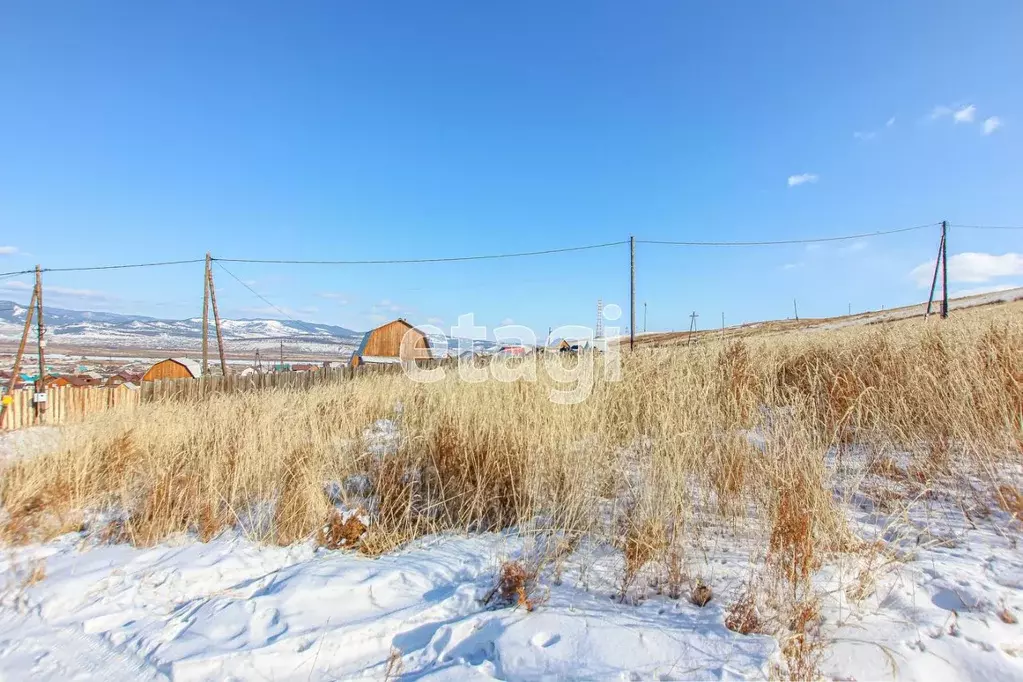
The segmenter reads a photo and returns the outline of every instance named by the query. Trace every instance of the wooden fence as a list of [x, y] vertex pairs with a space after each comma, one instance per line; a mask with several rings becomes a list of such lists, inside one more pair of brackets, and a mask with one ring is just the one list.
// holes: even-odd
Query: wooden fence
[[[88, 415], [118, 406], [133, 407], [139, 405], [141, 398], [140, 390], [122, 386], [113, 388], [61, 386], [48, 388], [47, 395], [46, 410], [43, 423], [57, 425], [71, 423], [81, 420]], [[7, 407], [3, 416], [3, 430], [12, 430], [39, 424], [37, 413], [33, 403], [34, 389], [18, 389], [11, 393], [12, 401]]]
[[[47, 408], [43, 423], [57, 425], [79, 421], [88, 415], [115, 407], [133, 408], [143, 402], [166, 400], [196, 401], [211, 395], [263, 390], [282, 389], [307, 390], [315, 386], [335, 385], [367, 375], [401, 373], [400, 364], [375, 365], [369, 364], [354, 368], [344, 367], [303, 372], [290, 372], [223, 376], [215, 375], [204, 378], [167, 379], [143, 382], [139, 388], [74, 387], [70, 386], [52, 387], [47, 390]], [[33, 389], [22, 389], [12, 392], [13, 402], [9, 405], [3, 418], [3, 429], [10, 430], [36, 425], [38, 421], [33, 401]], [[430, 360], [417, 363], [424, 368], [451, 364], [454, 360]]]

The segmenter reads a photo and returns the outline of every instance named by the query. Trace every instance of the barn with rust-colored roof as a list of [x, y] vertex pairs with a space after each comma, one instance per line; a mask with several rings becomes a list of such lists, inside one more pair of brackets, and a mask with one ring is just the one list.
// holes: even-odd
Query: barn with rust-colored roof
[[403, 319], [399, 318], [367, 332], [351, 360], [351, 365], [355, 367], [364, 364], [387, 364], [431, 358], [431, 346], [425, 334]]
[[198, 378], [202, 376], [202, 368], [199, 362], [186, 358], [169, 358], [160, 361], [151, 366], [143, 376], [141, 381], [153, 381], [165, 379]]

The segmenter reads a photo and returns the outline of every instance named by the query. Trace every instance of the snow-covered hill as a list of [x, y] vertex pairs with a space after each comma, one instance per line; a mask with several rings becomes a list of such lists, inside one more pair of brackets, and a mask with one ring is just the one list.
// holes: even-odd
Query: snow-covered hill
[[[150, 317], [46, 307], [45, 315], [50, 343], [110, 347], [188, 349], [201, 347], [202, 319], [166, 320]], [[297, 346], [304, 350], [327, 351], [353, 347], [358, 344], [363, 334], [343, 327], [290, 320], [256, 319], [222, 320], [223, 336], [231, 351], [244, 351], [284, 340], [293, 350]], [[9, 301], [0, 301], [0, 339], [14, 340], [20, 337], [26, 313], [25, 306]]]

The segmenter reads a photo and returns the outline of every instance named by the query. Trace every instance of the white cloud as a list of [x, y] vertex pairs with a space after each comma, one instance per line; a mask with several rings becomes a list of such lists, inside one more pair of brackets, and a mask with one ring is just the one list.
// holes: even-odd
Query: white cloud
[[116, 297], [104, 292], [94, 290], [70, 288], [55, 286], [48, 286], [43, 289], [44, 297], [46, 293], [77, 298], [84, 298], [110, 300]]
[[327, 291], [323, 292], [319, 292], [317, 295], [322, 298], [334, 301], [339, 305], [348, 305], [350, 301], [350, 297], [346, 294], [341, 292], [336, 292]]
[[787, 263], [782, 266], [782, 270], [791, 270], [796, 269], [802, 267], [803, 263], [799, 262], [793, 263]]
[[974, 105], [970, 104], [959, 109], [953, 113], [953, 119], [955, 123], [972, 123], [975, 117], [976, 109]]
[[371, 307], [374, 312], [401, 312], [404, 308], [388, 299], [383, 299]]
[[444, 320], [442, 318], [438, 317], [430, 317], [427, 319], [427, 323], [435, 325], [439, 325], [443, 324]]
[[[1008, 253], [1001, 255], [971, 252], [964, 252], [950, 257], [948, 261], [948, 277], [952, 282], [983, 283], [996, 278], [1023, 275], [1023, 255], [1015, 253]], [[921, 289], [929, 287], [933, 276], [934, 261], [930, 261], [919, 265], [911, 271], [910, 275]]]
[[501, 326], [505, 326], [512, 325], [514, 324], [514, 320], [511, 318], [504, 318], [500, 323]]
[[953, 108], [943, 105], [936, 105], [932, 110], [929, 117], [932, 120], [936, 120], [945, 116], [953, 114]]
[[854, 252], [863, 250], [867, 248], [868, 244], [867, 240], [857, 240], [848, 245], [845, 250], [849, 251]]
[[858, 131], [853, 133], [853, 138], [863, 141], [868, 141], [876, 138], [877, 134], [876, 132], [870, 131], [864, 132]]
[[886, 123], [886, 127], [891, 127], [895, 125], [896, 119], [894, 116], [890, 118], [889, 118]]
[[[71, 288], [59, 286], [43, 286], [44, 299], [47, 295], [55, 295], [59, 297], [88, 299], [97, 300], [116, 300], [118, 297], [108, 293], [96, 290]], [[0, 285], [0, 289], [20, 292], [33, 291], [34, 285], [21, 281], [11, 281]]]
[[18, 253], [19, 249], [14, 246], [0, 246], [0, 255], [13, 255]]
[[802, 173], [804, 174], [793, 175], [789, 176], [787, 182], [788, 186], [792, 187], [808, 183], [813, 183], [817, 182], [819, 178], [818, 175], [811, 173]]
[[993, 116], [986, 119], [983, 123], [983, 134], [988, 135], [1000, 128], [1002, 123], [999, 117]]

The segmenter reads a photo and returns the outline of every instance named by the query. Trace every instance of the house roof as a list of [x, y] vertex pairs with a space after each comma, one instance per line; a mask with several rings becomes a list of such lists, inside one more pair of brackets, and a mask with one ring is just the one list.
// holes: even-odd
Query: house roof
[[[366, 358], [362, 357], [370, 339], [375, 332], [383, 328], [396, 323], [400, 323], [410, 329], [414, 329], [416, 327], [403, 318], [398, 318], [370, 330], [365, 333], [361, 342], [358, 348], [354, 353], [352, 357], [361, 357], [364, 362]], [[432, 347], [427, 336], [423, 333], [423, 340], [427, 349], [431, 349]]]
[[185, 367], [190, 372], [192, 376], [197, 378], [202, 376], [202, 367], [199, 362], [188, 358], [170, 358], [168, 359]]

